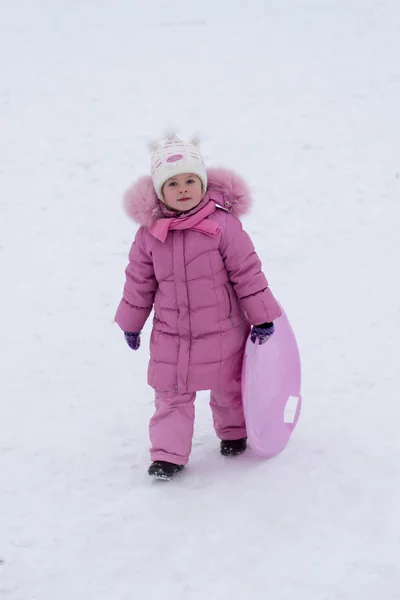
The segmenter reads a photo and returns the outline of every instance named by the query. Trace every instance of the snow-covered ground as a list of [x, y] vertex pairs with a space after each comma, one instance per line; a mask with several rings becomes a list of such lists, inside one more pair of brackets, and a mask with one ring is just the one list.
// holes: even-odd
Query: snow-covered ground
[[[209, 0], [181, 2], [125, 0], [2, 0], [0, 6], [0, 298], [1, 348], [0, 405], [0, 600], [122, 600], [270, 598], [276, 600], [395, 600], [400, 597], [400, 494], [399, 387], [400, 289], [398, 264], [400, 213], [400, 6], [397, 0]], [[272, 287], [291, 319], [302, 352], [304, 410], [288, 449], [271, 461], [260, 460], [250, 451], [233, 461], [220, 457], [205, 393], [198, 394], [196, 431], [190, 468], [170, 485], [152, 481], [148, 476], [148, 420], [152, 413], [153, 393], [146, 383], [148, 326], [139, 353], [130, 352], [112, 319], [122, 291], [127, 253], [136, 228], [120, 210], [123, 189], [148, 168], [147, 140], [162, 135], [166, 127], [178, 127], [183, 134], [201, 133], [207, 162], [235, 168], [251, 182], [256, 205], [245, 223], [256, 244]]]

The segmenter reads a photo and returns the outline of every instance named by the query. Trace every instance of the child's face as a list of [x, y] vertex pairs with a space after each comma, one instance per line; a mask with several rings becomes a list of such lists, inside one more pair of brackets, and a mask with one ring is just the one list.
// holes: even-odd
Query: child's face
[[186, 173], [169, 178], [164, 184], [162, 188], [162, 192], [165, 204], [172, 209], [180, 211], [188, 211], [197, 206], [203, 198], [203, 194], [202, 183], [200, 179], [197, 175]]

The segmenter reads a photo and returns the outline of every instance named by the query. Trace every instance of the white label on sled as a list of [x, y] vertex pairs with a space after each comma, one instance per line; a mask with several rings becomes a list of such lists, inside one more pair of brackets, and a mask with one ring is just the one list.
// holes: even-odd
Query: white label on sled
[[299, 398], [295, 396], [289, 396], [285, 407], [284, 414], [284, 422], [287, 423], [293, 423], [295, 419], [298, 404]]

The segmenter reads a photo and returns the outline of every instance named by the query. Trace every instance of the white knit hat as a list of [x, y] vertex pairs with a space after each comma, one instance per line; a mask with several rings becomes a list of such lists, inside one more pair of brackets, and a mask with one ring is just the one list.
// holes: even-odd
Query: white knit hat
[[186, 173], [191, 173], [197, 175], [201, 180], [204, 194], [207, 188], [207, 175], [204, 160], [196, 143], [192, 141], [186, 142], [182, 141], [178, 136], [174, 135], [173, 136], [159, 142], [151, 153], [151, 173], [154, 187], [159, 199], [163, 200], [162, 192], [162, 188], [165, 182], [170, 178], [174, 176]]

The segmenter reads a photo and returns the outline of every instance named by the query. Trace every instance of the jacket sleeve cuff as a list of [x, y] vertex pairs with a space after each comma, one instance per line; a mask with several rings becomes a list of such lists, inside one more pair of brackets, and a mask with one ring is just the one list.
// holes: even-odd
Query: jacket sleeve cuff
[[267, 323], [272, 322], [282, 314], [280, 306], [274, 297], [270, 289], [266, 288], [262, 292], [243, 298], [240, 300], [243, 310], [244, 310], [251, 325], [256, 325], [260, 323]]
[[122, 299], [118, 307], [114, 320], [124, 332], [140, 332], [150, 314], [152, 309], [150, 308], [137, 307], [130, 304], [124, 299]]

